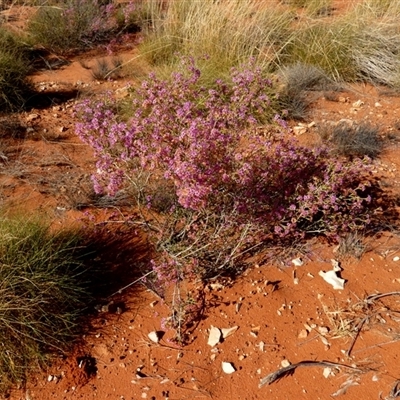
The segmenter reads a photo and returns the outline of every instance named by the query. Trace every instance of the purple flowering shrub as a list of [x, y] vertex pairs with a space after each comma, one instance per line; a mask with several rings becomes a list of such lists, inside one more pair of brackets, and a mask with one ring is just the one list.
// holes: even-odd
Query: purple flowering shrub
[[[368, 182], [365, 175], [367, 160], [346, 163], [330, 157], [325, 149], [310, 149], [299, 145], [289, 133], [285, 123], [277, 116], [274, 109], [276, 102], [271, 82], [251, 62], [241, 69], [233, 70], [229, 82], [218, 80], [210, 90], [198, 85], [201, 74], [192, 59], [184, 58], [182, 62], [183, 71], [174, 73], [170, 81], [160, 80], [153, 74], [133, 93], [132, 116], [128, 122], [122, 122], [113, 108], [113, 98], [94, 104], [87, 100], [76, 109], [81, 120], [76, 127], [78, 135], [93, 148], [97, 161], [97, 171], [93, 177], [96, 192], [114, 194], [125, 184], [131, 182], [140, 170], [150, 171], [159, 178], [173, 183], [179, 206], [200, 213], [229, 214], [236, 224], [247, 222], [262, 226], [265, 234], [281, 237], [316, 232], [332, 236], [344, 231], [363, 228], [370, 220], [365, 210], [370, 198], [362, 195]], [[279, 124], [281, 131], [269, 139], [257, 134], [256, 126], [267, 123]]]
[[[132, 113], [129, 120], [123, 121], [118, 114], [112, 94], [97, 103], [87, 100], [78, 105], [76, 111], [80, 121], [76, 126], [78, 136], [94, 150], [96, 160], [96, 171], [92, 177], [96, 193], [116, 194], [121, 189], [134, 186], [141, 189], [139, 207], [150, 213], [156, 197], [148, 188], [156, 186], [165, 196], [173, 199], [171, 207], [152, 220], [151, 232], [158, 257], [152, 264], [154, 279], [153, 285], [160, 294], [169, 286], [177, 287], [190, 276], [214, 277], [228, 269], [238, 272], [245, 266], [246, 256], [274, 241], [289, 238], [302, 238], [307, 234], [323, 234], [335, 240], [342, 232], [364, 228], [369, 223], [368, 206], [371, 200], [366, 194], [368, 183], [368, 159], [347, 162], [332, 158], [326, 148], [312, 149], [299, 145], [284, 122], [277, 114], [275, 108], [277, 103], [271, 81], [251, 62], [240, 69], [233, 69], [229, 81], [218, 80], [212, 88], [205, 88], [200, 85], [201, 72], [192, 59], [183, 58], [181, 70], [173, 74], [170, 80], [160, 80], [153, 74], [132, 92]], [[263, 136], [257, 128], [266, 125], [273, 126], [276, 133], [270, 138]], [[172, 309], [181, 316], [183, 302], [174, 296], [176, 302]], [[170, 321], [174, 328], [181, 330], [185, 323], [180, 317], [178, 325]]]
[[82, 122], [77, 124], [77, 133], [82, 139], [93, 147], [97, 160], [97, 173], [93, 178], [97, 192], [105, 190], [113, 194], [119, 189], [122, 176], [132, 176], [138, 167], [153, 171], [162, 171], [164, 178], [174, 182], [180, 203], [183, 207], [197, 210], [210, 204], [215, 191], [229, 185], [233, 171], [237, 163], [237, 153], [243, 129], [262, 121], [271, 120], [274, 115], [269, 94], [272, 82], [261, 75], [261, 70], [233, 71], [231, 85], [221, 81], [216, 82], [215, 88], [207, 89], [198, 86], [200, 72], [191, 60], [184, 59], [182, 63], [190, 73], [175, 73], [170, 82], [159, 80], [152, 74], [134, 94], [134, 99], [132, 104], [133, 116], [128, 123], [119, 122], [117, 113], [111, 109], [113, 100], [101, 102], [94, 105], [88, 100], [77, 108]]
[[331, 158], [326, 148], [312, 149], [301, 146], [294, 141], [282, 138], [274, 142], [258, 138], [252, 152], [241, 163], [235, 187], [235, 205], [245, 221], [249, 218], [256, 223], [273, 229], [273, 234], [279, 237], [297, 236], [303, 237], [307, 233], [319, 233], [335, 239], [340, 233], [356, 229], [363, 229], [369, 222], [367, 207], [371, 200], [370, 196], [364, 194], [369, 183], [367, 177], [369, 159], [344, 163], [337, 159]]

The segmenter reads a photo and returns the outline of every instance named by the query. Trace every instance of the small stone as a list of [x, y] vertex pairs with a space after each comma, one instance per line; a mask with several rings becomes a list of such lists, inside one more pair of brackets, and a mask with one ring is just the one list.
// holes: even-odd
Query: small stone
[[220, 329], [216, 327], [212, 326], [211, 325], [209, 336], [207, 343], [209, 346], [213, 347], [220, 342], [222, 335], [222, 333]]
[[300, 284], [299, 283], [299, 278], [298, 278], [296, 273], [296, 269], [294, 269], [292, 273], [293, 279], [293, 283], [296, 285]]
[[100, 307], [100, 311], [105, 313], [108, 312], [109, 312], [109, 304], [105, 304], [107, 305], [103, 305]]
[[362, 107], [365, 103], [361, 100], [358, 100], [356, 101], [351, 105], [355, 108], [359, 108]]
[[281, 361], [281, 365], [284, 369], [285, 368], [291, 365], [290, 361], [289, 361], [286, 359], [285, 359]]
[[235, 327], [227, 328], [223, 328], [220, 330], [222, 334], [223, 339], [225, 339], [227, 338], [236, 332], [239, 327], [237, 326], [233, 326]]
[[49, 382], [53, 381], [54, 377], [53, 375], [49, 375], [47, 379], [48, 383]]
[[219, 353], [219, 349], [217, 348], [213, 348], [209, 351], [212, 353]]
[[400, 257], [399, 256], [395, 256], [393, 259], [394, 262], [396, 262], [400, 260]]
[[320, 339], [323, 344], [328, 348], [325, 349], [329, 349], [330, 345], [330, 344], [327, 339], [323, 336], [322, 335], [318, 337], [320, 338]]
[[331, 375], [332, 371], [333, 370], [329, 367], [327, 367], [323, 369], [323, 375], [326, 379], [327, 378]]
[[307, 127], [305, 126], [299, 126], [301, 125], [293, 127], [293, 131], [297, 137], [298, 136], [299, 136], [307, 132]]
[[319, 275], [329, 284], [332, 285], [333, 289], [337, 290], [341, 290], [344, 288], [345, 280], [337, 276], [337, 270], [334, 269], [326, 272], [322, 271], [319, 271]]
[[222, 362], [222, 368], [223, 372], [227, 374], [231, 374], [235, 372], [236, 370], [232, 363], [228, 362]]
[[36, 113], [31, 113], [33, 114], [29, 114], [26, 119], [29, 122], [40, 118], [40, 115]]
[[308, 334], [308, 331], [305, 329], [303, 329], [303, 331], [302, 329], [298, 335], [299, 340], [300, 339], [304, 339], [307, 338]]
[[301, 258], [296, 258], [291, 260], [292, 264], [294, 264], [296, 266], [301, 266], [305, 263], [304, 262]]
[[375, 102], [375, 107], [380, 108], [378, 107], [382, 107], [382, 104], [378, 102]]
[[[315, 325], [313, 324], [310, 325], [306, 323], [304, 323], [304, 326], [308, 332], [311, 332], [315, 327]], [[313, 325], [314, 325], [313, 327], [312, 325]]]
[[218, 283], [211, 283], [210, 286], [211, 289], [214, 290], [219, 290], [224, 288], [224, 286], [222, 284]]
[[320, 326], [322, 327], [318, 327], [318, 330], [321, 335], [325, 336], [329, 333], [329, 329], [328, 327]]
[[148, 334], [149, 339], [155, 343], [158, 343], [160, 339], [160, 337], [157, 331], [153, 331]]

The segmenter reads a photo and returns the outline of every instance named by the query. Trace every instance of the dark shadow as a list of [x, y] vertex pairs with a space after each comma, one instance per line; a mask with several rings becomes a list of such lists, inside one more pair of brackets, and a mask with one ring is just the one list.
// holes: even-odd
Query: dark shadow
[[77, 99], [81, 95], [81, 91], [75, 88], [69, 88], [71, 89], [58, 90], [54, 90], [41, 92], [33, 91], [26, 96], [26, 100], [23, 107], [24, 110], [29, 111], [33, 109], [45, 109], [55, 105], [60, 105], [72, 99]]
[[30, 64], [33, 71], [53, 70], [57, 70], [67, 65], [71, 64], [71, 61], [64, 57], [58, 56], [52, 53], [48, 50], [43, 48], [36, 48], [31, 50], [29, 54]]
[[399, 216], [398, 208], [400, 205], [400, 198], [398, 194], [391, 193], [389, 190], [384, 190], [381, 186], [378, 178], [376, 178], [371, 182], [371, 186], [366, 189], [365, 194], [371, 196], [371, 203], [369, 204], [370, 216], [371, 222], [366, 232], [368, 234], [373, 235], [379, 232], [385, 231], [396, 230], [399, 228]]
[[89, 355], [83, 355], [85, 356], [80, 356], [76, 358], [77, 364], [78, 364], [78, 368], [82, 369], [86, 376], [89, 378], [96, 376], [98, 370], [97, 363], [96, 359], [93, 357]]
[[[135, 281], [140, 279], [148, 270], [150, 255], [150, 246], [145, 235], [132, 224], [126, 223], [107, 223], [107, 224], [94, 227], [86, 232], [82, 246], [82, 257], [86, 268], [85, 277], [91, 293], [97, 304], [105, 304], [109, 306], [109, 311], [122, 312], [126, 307], [123, 299], [127, 292], [121, 290]], [[129, 291], [135, 290], [134, 284]]]

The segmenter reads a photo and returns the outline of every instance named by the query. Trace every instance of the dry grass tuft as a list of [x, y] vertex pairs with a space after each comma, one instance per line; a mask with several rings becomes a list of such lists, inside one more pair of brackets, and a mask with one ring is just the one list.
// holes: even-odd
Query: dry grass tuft
[[358, 337], [362, 330], [370, 330], [373, 328], [380, 329], [389, 339], [388, 343], [392, 343], [400, 340], [400, 333], [398, 327], [399, 314], [398, 310], [398, 301], [393, 305], [394, 300], [400, 295], [400, 292], [391, 292], [387, 293], [377, 294], [367, 296], [363, 299], [344, 308], [338, 308], [332, 312], [326, 305], [322, 304], [323, 309], [329, 320], [332, 326], [330, 334], [333, 338], [341, 338], [351, 336], [352, 340], [348, 349], [345, 354], [349, 357], [352, 352]]
[[329, 87], [333, 87], [334, 82], [319, 68], [312, 65], [299, 63], [282, 68], [280, 74], [283, 87], [279, 93], [279, 102], [282, 108], [288, 111], [287, 112], [289, 117], [295, 119], [304, 119], [307, 117], [309, 108], [313, 100], [313, 96], [308, 95], [313, 91], [321, 91], [325, 90]]
[[353, 257], [359, 260], [368, 250], [368, 246], [364, 242], [364, 238], [359, 232], [353, 232], [348, 234], [339, 240], [339, 244], [335, 253], [339, 259], [341, 259], [349, 257]]
[[91, 68], [92, 77], [99, 81], [103, 81], [109, 79], [113, 79], [120, 78], [121, 76], [122, 59], [118, 57], [114, 57], [109, 61], [104, 58], [97, 60], [95, 66]]
[[371, 158], [375, 158], [379, 156], [383, 149], [383, 140], [379, 133], [379, 128], [367, 122], [363, 122], [359, 124], [350, 123], [346, 121], [344, 121], [337, 124], [321, 126], [319, 132], [321, 139], [331, 146], [335, 153], [348, 157], [362, 157], [367, 156]]

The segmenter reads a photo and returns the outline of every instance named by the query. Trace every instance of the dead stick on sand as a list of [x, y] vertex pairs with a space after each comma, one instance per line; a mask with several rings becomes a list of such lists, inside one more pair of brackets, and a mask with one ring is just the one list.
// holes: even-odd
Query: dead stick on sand
[[327, 361], [301, 361], [301, 362], [294, 364], [288, 366], [280, 369], [270, 374], [265, 377], [260, 381], [259, 388], [260, 388], [266, 384], [271, 384], [276, 381], [285, 376], [292, 374], [296, 368], [301, 367], [312, 367], [317, 366], [322, 367], [345, 368], [350, 369], [354, 371], [362, 372], [363, 371], [359, 368], [344, 364]]

